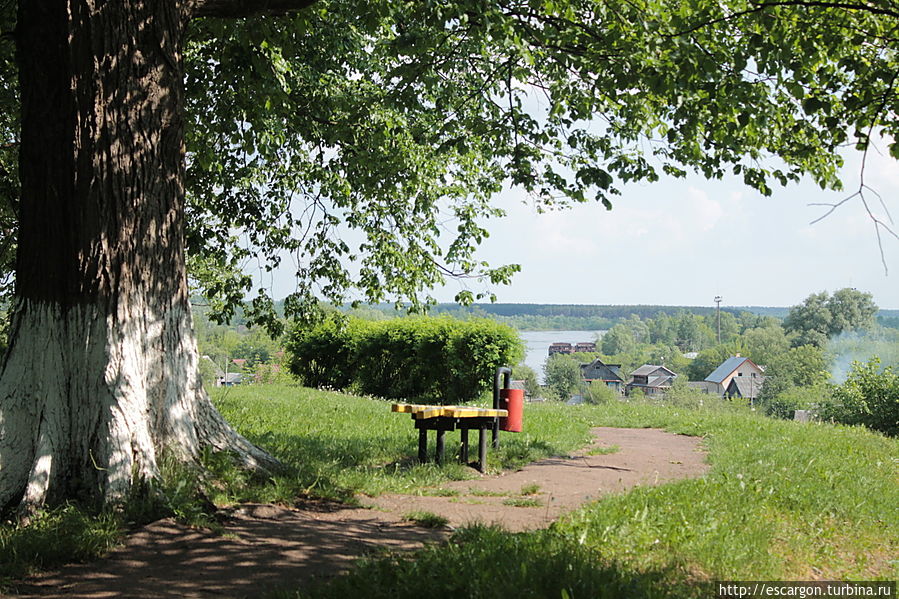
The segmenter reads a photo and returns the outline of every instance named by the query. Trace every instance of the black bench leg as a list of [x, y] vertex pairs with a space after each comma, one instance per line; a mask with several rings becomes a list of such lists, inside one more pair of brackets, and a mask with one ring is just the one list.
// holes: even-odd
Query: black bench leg
[[478, 468], [480, 472], [484, 473], [486, 469], [487, 435], [486, 429], [482, 428], [479, 431], [479, 445]]
[[438, 465], [442, 465], [444, 463], [445, 445], [445, 430], [437, 430], [436, 451], [436, 461]]
[[422, 428], [423, 429], [419, 429], [419, 439], [418, 456], [419, 462], [423, 464], [427, 462], [427, 430]]
[[460, 455], [460, 459], [461, 463], [466, 464], [468, 463], [468, 428], [463, 428], [460, 432], [461, 442]]

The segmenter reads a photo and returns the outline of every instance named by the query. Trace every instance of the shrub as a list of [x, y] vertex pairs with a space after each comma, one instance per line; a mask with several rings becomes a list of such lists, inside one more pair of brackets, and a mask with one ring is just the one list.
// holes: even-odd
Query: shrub
[[588, 403], [600, 405], [604, 404], [608, 404], [618, 399], [619, 395], [617, 392], [602, 381], [592, 381], [586, 391], [585, 398]]
[[321, 388], [344, 389], [349, 387], [354, 379], [354, 345], [353, 340], [357, 335], [355, 323], [351, 323], [339, 315], [334, 315], [327, 318], [320, 324], [312, 328], [295, 325], [289, 330], [285, 346], [287, 358], [287, 368], [293, 374], [306, 386]]
[[566, 355], [560, 354], [553, 354], [545, 361], [544, 372], [545, 383], [550, 395], [565, 401], [569, 399], [573, 393], [577, 391], [583, 383], [582, 372], [578, 361]]
[[831, 395], [830, 388], [822, 383], [811, 387], [790, 387], [765, 401], [760, 403], [766, 415], [784, 419], [793, 419], [795, 410], [816, 408], [828, 402]]
[[476, 399], [491, 387], [497, 366], [517, 363], [523, 353], [520, 339], [510, 327], [485, 319], [462, 321], [445, 317], [432, 318], [414, 317], [375, 322], [333, 317], [319, 326], [291, 331], [286, 344], [288, 369], [308, 386], [342, 389], [352, 388], [364, 394], [393, 399], [422, 400], [439, 403], [463, 403]]
[[536, 373], [533, 369], [522, 362], [513, 368], [513, 377], [514, 379], [523, 381], [523, 386], [526, 394], [531, 397], [537, 397], [541, 395], [541, 388], [538, 381]]
[[688, 407], [699, 407], [712, 400], [716, 399], [716, 397], [697, 389], [690, 387], [682, 377], [677, 377], [669, 390], [667, 390], [663, 399], [664, 402], [672, 405]]
[[821, 417], [846, 424], [855, 425], [860, 424], [890, 436], [899, 436], [899, 371], [893, 365], [880, 370], [880, 358], [874, 357], [868, 363], [853, 362], [850, 372], [844, 384], [834, 388], [832, 401], [824, 404], [821, 409]]

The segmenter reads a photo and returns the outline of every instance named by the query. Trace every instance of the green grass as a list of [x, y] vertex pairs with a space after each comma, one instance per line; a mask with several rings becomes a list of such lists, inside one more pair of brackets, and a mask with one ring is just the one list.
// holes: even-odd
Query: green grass
[[[459, 530], [448, 544], [429, 547], [413, 555], [396, 555], [365, 561], [356, 572], [304, 593], [303, 597], [339, 597], [351, 592], [368, 597], [464, 596], [469, 597], [707, 597], [709, 580], [899, 579], [899, 442], [859, 428], [771, 420], [722, 402], [700, 408], [618, 402], [600, 406], [526, 405], [524, 434], [502, 434], [502, 450], [489, 452], [490, 469], [511, 468], [548, 455], [564, 455], [588, 445], [592, 426], [655, 427], [702, 437], [712, 470], [704, 477], [611, 496], [571, 513], [546, 531], [513, 534], [485, 526]], [[192, 484], [200, 477], [182, 468], [165, 466], [161, 502], [136, 503], [125, 513], [88, 517], [73, 506], [47, 512], [26, 528], [0, 525], [0, 580], [70, 560], [88, 560], [108, 550], [132, 521], [167, 513], [198, 525], [211, 522], [213, 506], [248, 500], [290, 503], [305, 495], [349, 500], [357, 493], [445, 494], [444, 483], [475, 476], [474, 470], [450, 462], [444, 467], [416, 464], [417, 434], [408, 415], [390, 413], [388, 402], [286, 386], [249, 386], [216, 393], [215, 402], [238, 430], [282, 459], [286, 469], [270, 481], [257, 480], [235, 467], [228, 455], [204, 455], [203, 501]], [[447, 434], [447, 450], [457, 446], [458, 435]], [[438, 572], [465, 572], [465, 576], [434, 576]], [[517, 500], [536, 500], [523, 488]]]
[[[418, 434], [409, 415], [390, 412], [390, 402], [298, 387], [269, 385], [240, 387], [215, 390], [213, 400], [226, 418], [251, 440], [278, 456], [289, 467], [268, 486], [225, 485], [214, 499], [218, 504], [245, 500], [289, 503], [301, 494], [348, 501], [356, 494], [375, 495], [385, 493], [418, 493], [421, 488], [440, 487], [444, 482], [477, 477], [476, 471], [458, 463], [459, 431], [446, 433], [447, 460], [444, 467], [417, 463]], [[525, 434], [501, 433], [499, 451], [488, 451], [488, 468], [492, 471], [515, 468], [549, 455], [562, 455], [584, 446], [589, 439], [589, 419], [585, 416], [571, 420], [555, 406], [529, 406]], [[433, 456], [435, 440], [433, 432], [429, 434], [429, 455]]]
[[530, 497], [515, 497], [506, 499], [502, 503], [505, 505], [515, 507], [539, 507], [543, 506], [543, 502], [538, 499]]
[[518, 493], [523, 496], [535, 495], [539, 493], [541, 488], [539, 484], [534, 483], [523, 486]]
[[[662, 427], [672, 432], [702, 436], [712, 470], [703, 478], [635, 490], [598, 501], [565, 517], [548, 530], [513, 534], [493, 528], [475, 527], [457, 532], [448, 545], [427, 548], [415, 554], [363, 562], [355, 573], [297, 595], [303, 597], [338, 597], [364, 590], [367, 597], [465, 596], [470, 597], [604, 597], [671, 598], [712, 596], [710, 580], [898, 579], [899, 571], [899, 442], [858, 428], [771, 420], [726, 404], [708, 410], [635, 403], [600, 406], [557, 407], [577, 422], [622, 427]], [[467, 573], [451, 580], [424, 574], [437, 570]]]
[[408, 521], [425, 528], [442, 528], [448, 525], [449, 521], [446, 517], [427, 511], [413, 511], [404, 515], [402, 519]]
[[434, 489], [422, 489], [417, 493], [422, 496], [445, 497], [456, 497], [460, 495], [460, 491], [455, 489], [443, 488], [438, 488]]
[[473, 496], [488, 497], [502, 497], [510, 495], [508, 492], [494, 491], [487, 490], [474, 487], [469, 487], [468, 494]]
[[587, 450], [586, 455], [590, 456], [603, 455], [607, 455], [614, 454], [620, 451], [620, 447], [617, 445], [613, 445], [609, 446], [596, 446], [591, 448]]
[[16, 526], [8, 523], [0, 526], [0, 584], [46, 568], [54, 567], [70, 561], [89, 561], [102, 555], [118, 544], [122, 531], [122, 520], [109, 512], [93, 518], [73, 506], [65, 506], [41, 513], [27, 526]]

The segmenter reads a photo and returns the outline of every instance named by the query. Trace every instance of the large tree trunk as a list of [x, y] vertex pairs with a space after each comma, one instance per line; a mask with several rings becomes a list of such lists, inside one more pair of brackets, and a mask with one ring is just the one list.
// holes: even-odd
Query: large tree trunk
[[111, 502], [124, 498], [136, 480], [156, 477], [160, 453], [167, 450], [184, 460], [194, 460], [203, 446], [236, 451], [250, 466], [273, 466], [273, 460], [234, 432], [214, 409], [201, 386], [187, 290], [183, 245], [184, 173], [181, 43], [185, 17], [179, 2], [130, 0], [20, 0], [17, 37], [23, 112], [20, 169], [22, 192], [14, 309], [8, 354], [0, 369], [0, 508], [17, 503], [25, 509], [70, 498]]

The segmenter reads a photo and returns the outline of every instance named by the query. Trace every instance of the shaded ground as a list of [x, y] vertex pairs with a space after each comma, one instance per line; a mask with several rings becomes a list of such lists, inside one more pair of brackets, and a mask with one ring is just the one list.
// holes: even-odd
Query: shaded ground
[[[651, 429], [596, 428], [594, 444], [573, 456], [543, 460], [514, 472], [446, 484], [438, 491], [452, 496], [411, 496], [389, 495], [362, 500], [373, 509], [348, 509], [334, 504], [312, 504], [296, 509], [267, 505], [243, 505], [224, 524], [224, 534], [187, 528], [170, 520], [158, 521], [140, 529], [107, 558], [88, 564], [73, 564], [57, 572], [24, 581], [12, 597], [73, 598], [225, 598], [258, 597], [281, 588], [294, 588], [346, 571], [357, 557], [377, 551], [414, 549], [426, 542], [445, 539], [449, 531], [424, 529], [402, 521], [402, 515], [418, 510], [442, 514], [454, 527], [470, 522], [498, 523], [513, 531], [547, 527], [556, 517], [604, 494], [621, 491], [637, 485], [654, 485], [681, 478], [700, 476], [707, 469], [698, 439]], [[619, 449], [606, 455], [590, 455], [614, 446]], [[537, 504], [528, 508], [510, 504]]]

